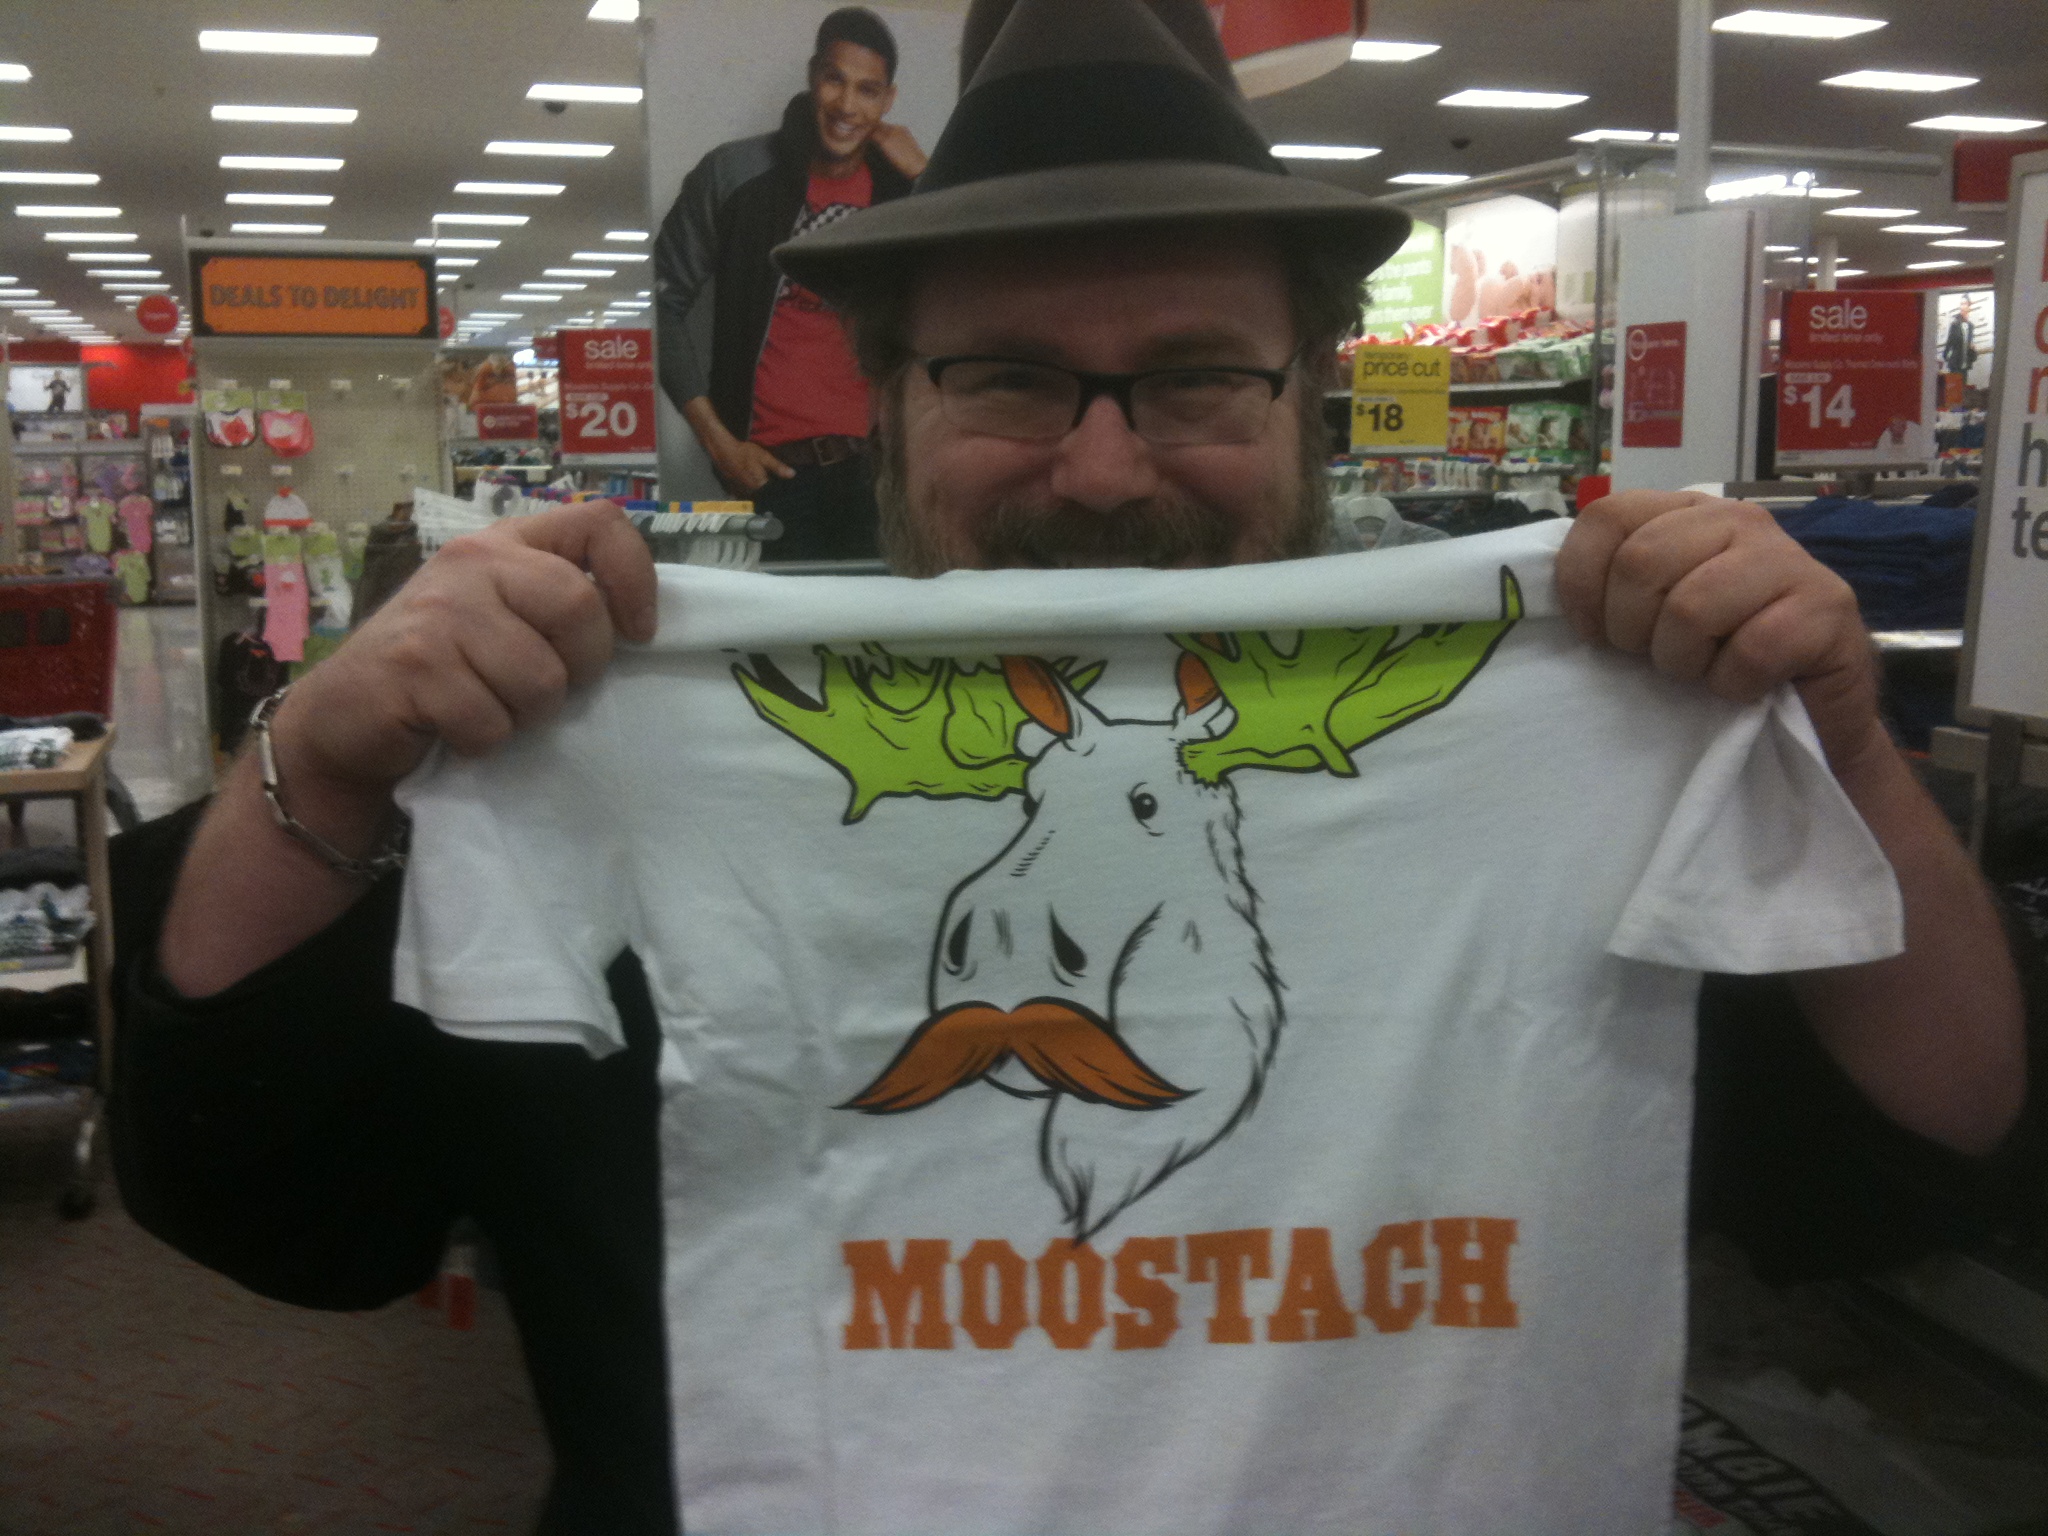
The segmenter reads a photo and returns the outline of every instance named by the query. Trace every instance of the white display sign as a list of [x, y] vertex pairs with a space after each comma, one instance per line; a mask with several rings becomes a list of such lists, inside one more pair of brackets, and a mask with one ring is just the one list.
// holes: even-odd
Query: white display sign
[[2030, 155], [2015, 161], [2008, 300], [1999, 307], [1998, 382], [1994, 397], [1996, 431], [1987, 456], [1985, 486], [1978, 526], [1978, 588], [1973, 595], [1965, 704], [1974, 709], [2048, 720], [2048, 155]]
[[1448, 211], [1445, 237], [1449, 249], [1445, 313], [1451, 323], [1462, 325], [1530, 310], [1549, 311], [1557, 307], [1558, 209], [1522, 195], [1507, 195], [1460, 206]]

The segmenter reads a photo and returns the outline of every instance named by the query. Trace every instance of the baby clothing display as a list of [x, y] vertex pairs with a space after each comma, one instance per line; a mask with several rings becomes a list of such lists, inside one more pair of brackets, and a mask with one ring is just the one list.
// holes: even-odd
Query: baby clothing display
[[1872, 961], [1902, 947], [1900, 895], [1883, 855], [1837, 785], [1794, 693], [1736, 706], [1578, 638], [1558, 614], [1558, 524], [1251, 569], [1019, 572], [801, 582], [700, 568], [662, 567], [658, 640], [630, 649], [556, 721], [480, 761], [437, 751], [399, 793], [414, 822], [393, 993], [460, 1036], [620, 1049], [605, 972], [626, 947], [641, 958], [660, 1020], [669, 1377], [682, 1524], [694, 1532], [1177, 1532], [1362, 1530], [1499, 1536], [1539, 1508], [1546, 1529], [1631, 1536], [1668, 1527], [1684, 1346], [1684, 1255], [1694, 1010], [1701, 972], [1773, 972]]
[[100, 494], [91, 494], [78, 504], [78, 515], [84, 525], [87, 548], [95, 554], [109, 554], [114, 544], [114, 524], [117, 511], [116, 504]]
[[145, 556], [152, 550], [154, 541], [153, 525], [155, 504], [149, 496], [132, 493], [120, 499], [118, 511], [128, 548]]
[[246, 448], [258, 439], [254, 392], [244, 390], [209, 390], [203, 396], [204, 425], [207, 441], [215, 447], [226, 449]]
[[113, 558], [114, 577], [121, 583], [123, 600], [133, 606], [146, 603], [150, 595], [153, 577], [150, 562], [146, 555], [133, 549], [119, 551]]
[[334, 529], [324, 524], [317, 524], [305, 537], [305, 567], [311, 600], [317, 611], [317, 628], [344, 636], [351, 627], [352, 594], [346, 574], [340, 537]]
[[265, 600], [263, 638], [277, 659], [289, 663], [304, 660], [306, 640], [311, 630], [311, 608], [301, 536], [291, 531], [271, 531], [262, 536]]

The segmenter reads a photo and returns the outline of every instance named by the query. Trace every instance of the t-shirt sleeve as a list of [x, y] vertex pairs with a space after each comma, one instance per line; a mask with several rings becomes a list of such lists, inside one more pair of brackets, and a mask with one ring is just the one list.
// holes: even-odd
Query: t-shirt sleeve
[[1796, 694], [1787, 686], [1755, 706], [1734, 713], [1701, 754], [1607, 947], [1618, 956], [1711, 972], [1760, 974], [1862, 963], [1896, 955], [1904, 949], [1902, 899], [1889, 861], [1828, 767], [1820, 743]]
[[428, 1014], [445, 1031], [470, 1038], [535, 1043], [577, 1043], [599, 1057], [623, 1048], [624, 1036], [605, 981], [606, 967], [631, 943], [637, 904], [625, 835], [612, 705], [602, 684], [573, 702], [557, 720], [482, 760], [465, 760], [439, 747], [396, 795], [414, 823], [392, 982], [395, 999]]

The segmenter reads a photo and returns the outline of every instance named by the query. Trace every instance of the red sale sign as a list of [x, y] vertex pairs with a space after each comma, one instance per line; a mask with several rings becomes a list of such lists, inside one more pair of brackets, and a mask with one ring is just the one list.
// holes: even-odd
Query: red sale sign
[[1685, 380], [1687, 357], [1687, 322], [1648, 323], [1629, 327], [1623, 342], [1621, 446], [1628, 448], [1682, 448], [1684, 439]]
[[559, 332], [562, 450], [565, 456], [581, 455], [609, 459], [654, 455], [656, 444], [652, 331], [565, 329]]
[[1887, 465], [1931, 460], [1934, 455], [1933, 307], [1924, 293], [1911, 291], [1802, 291], [1787, 295], [1783, 317], [1777, 415], [1777, 457], [1786, 466]]

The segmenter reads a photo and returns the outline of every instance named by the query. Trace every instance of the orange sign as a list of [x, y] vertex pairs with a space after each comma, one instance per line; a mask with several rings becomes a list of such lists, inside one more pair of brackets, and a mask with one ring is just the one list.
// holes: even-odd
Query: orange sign
[[195, 331], [202, 335], [307, 335], [435, 337], [437, 328], [432, 265], [430, 258], [387, 258], [200, 256], [194, 262]]

